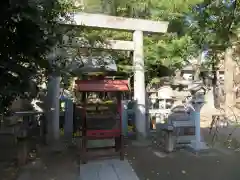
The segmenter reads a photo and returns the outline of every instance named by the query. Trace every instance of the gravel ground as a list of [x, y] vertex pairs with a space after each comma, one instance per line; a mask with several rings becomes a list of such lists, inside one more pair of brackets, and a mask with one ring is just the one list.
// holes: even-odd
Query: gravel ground
[[209, 150], [209, 152], [200, 154], [197, 156], [192, 153], [185, 150], [181, 150], [168, 154], [161, 152], [160, 149], [152, 146], [144, 147], [129, 145], [126, 149], [128, 158], [133, 168], [139, 177], [140, 180], [204, 180], [202, 179], [211, 180], [240, 180], [240, 173], [239, 169], [240, 163], [240, 154], [231, 151], [225, 150]]
[[17, 146], [14, 144], [14, 140], [11, 136], [7, 136], [1, 135], [0, 138], [0, 142], [1, 146], [0, 151], [0, 179], [3, 180], [14, 180], [16, 177], [18, 169], [16, 165]]
[[17, 180], [70, 180], [76, 180], [79, 174], [78, 169], [78, 158], [76, 149], [69, 149], [62, 152], [61, 153], [51, 152], [47, 149], [43, 149], [38, 158], [31, 162], [25, 167], [23, 167], [19, 174]]
[[[204, 180], [202, 179], [211, 180], [240, 180], [240, 174], [239, 168], [240, 164], [240, 153], [222, 148], [214, 149], [210, 149], [208, 153], [202, 153], [197, 156], [192, 153], [185, 150], [181, 150], [168, 154], [162, 152], [160, 148], [156, 146], [156, 144], [145, 146], [140, 146], [133, 143], [134, 141], [127, 140], [126, 149], [126, 156], [138, 176], [140, 180]], [[46, 149], [42, 149], [38, 157], [21, 170], [17, 179], [18, 180], [76, 180], [79, 173], [78, 162], [79, 158], [77, 148], [66, 150], [60, 153], [53, 153]]]

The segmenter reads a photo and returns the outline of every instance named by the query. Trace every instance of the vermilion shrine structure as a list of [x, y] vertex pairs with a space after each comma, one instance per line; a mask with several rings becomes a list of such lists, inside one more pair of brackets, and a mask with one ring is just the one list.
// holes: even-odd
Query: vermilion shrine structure
[[[135, 116], [136, 118], [136, 127], [137, 133], [141, 136], [146, 137], [147, 133], [148, 123], [146, 119], [145, 78], [144, 60], [143, 49], [143, 32], [154, 33], [166, 33], [168, 28], [168, 22], [154, 21], [138, 19], [119, 17], [98, 14], [76, 13], [71, 13], [71, 19], [67, 20], [61, 17], [58, 22], [65, 26], [71, 26], [75, 27], [80, 26], [84, 26], [93, 28], [97, 28], [119, 30], [128, 31], [133, 32], [133, 41], [124, 41], [108, 40], [104, 45], [100, 47], [97, 45], [90, 48], [95, 48], [130, 51], [133, 51], [133, 61], [134, 83], [134, 100], [136, 100]], [[59, 139], [59, 102], [58, 98], [60, 93], [60, 76], [54, 75], [50, 78], [48, 90], [50, 97], [49, 102], [51, 102], [50, 109], [51, 112], [48, 119], [51, 123], [48, 132], [50, 132], [51, 139], [55, 141]], [[77, 36], [69, 42], [65, 42], [64, 46], [70, 46], [76, 48], [83, 48], [84, 46], [79, 42]]]
[[[104, 78], [96, 80], [97, 79], [83, 80], [76, 80], [75, 84], [75, 91], [82, 92], [82, 101], [80, 105], [83, 123], [82, 121], [82, 153], [81, 158], [83, 163], [87, 163], [88, 157], [87, 152], [90, 150], [114, 148], [116, 152], [119, 152], [120, 158], [122, 161], [124, 158], [124, 139], [122, 131], [122, 119], [121, 114], [122, 114], [121, 92], [129, 91], [128, 80], [114, 80]], [[112, 93], [116, 98], [107, 103], [96, 101], [98, 102], [93, 102], [87, 94], [92, 93], [96, 93], [103, 92]], [[101, 140], [104, 139], [114, 139], [115, 142], [113, 146], [97, 147], [88, 148], [88, 141], [95, 140]]]

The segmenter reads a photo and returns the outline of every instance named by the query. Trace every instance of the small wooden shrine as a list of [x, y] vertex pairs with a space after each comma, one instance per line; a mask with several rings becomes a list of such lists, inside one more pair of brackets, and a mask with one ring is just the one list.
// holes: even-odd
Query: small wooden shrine
[[[120, 158], [122, 161], [124, 158], [124, 138], [122, 132], [122, 121], [121, 112], [122, 108], [121, 106], [122, 92], [129, 91], [128, 80], [118, 80], [108, 79], [103, 76], [99, 78], [90, 77], [92, 79], [84, 80], [77, 80], [76, 83], [75, 90], [82, 93], [82, 101], [80, 105], [82, 109], [82, 120], [83, 118], [82, 127], [82, 149], [81, 147], [82, 155], [82, 162], [85, 163], [87, 162], [87, 152], [92, 149], [104, 149], [115, 148], [116, 152], [119, 152]], [[108, 147], [97, 147], [91, 148], [87, 147], [88, 141], [94, 140], [98, 140], [101, 139], [115, 139], [115, 145]]]

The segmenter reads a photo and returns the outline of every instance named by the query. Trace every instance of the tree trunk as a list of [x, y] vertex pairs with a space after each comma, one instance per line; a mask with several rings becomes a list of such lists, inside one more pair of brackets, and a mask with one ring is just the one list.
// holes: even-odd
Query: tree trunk
[[227, 117], [232, 115], [232, 111], [231, 109], [235, 104], [235, 100], [234, 85], [234, 79], [235, 63], [233, 59], [233, 49], [230, 47], [226, 49], [225, 53], [224, 76], [224, 81], [225, 99], [225, 113]]
[[198, 57], [197, 60], [195, 67], [194, 78], [194, 80], [200, 80], [200, 71], [201, 63], [203, 58], [203, 54], [204, 53], [200, 52]]

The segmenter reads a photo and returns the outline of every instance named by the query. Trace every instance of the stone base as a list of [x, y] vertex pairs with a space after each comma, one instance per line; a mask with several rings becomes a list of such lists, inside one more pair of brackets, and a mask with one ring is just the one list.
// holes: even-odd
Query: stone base
[[115, 143], [114, 139], [102, 139], [100, 140], [92, 140], [88, 141], [87, 147], [89, 148], [93, 148], [100, 147], [98, 148], [102, 147], [113, 146], [115, 145]]
[[138, 147], [147, 147], [151, 145], [152, 144], [151, 141], [147, 140], [143, 140], [139, 141], [140, 140], [134, 140], [136, 141], [132, 141], [132, 145]]
[[205, 142], [200, 142], [198, 146], [196, 142], [197, 141], [192, 141], [191, 144], [188, 145], [188, 146], [190, 149], [191, 150], [196, 153], [198, 152], [202, 152], [208, 150], [209, 150], [209, 148], [206, 144]]
[[147, 134], [149, 135], [144, 135], [140, 133], [135, 133], [134, 136], [128, 137], [126, 137], [130, 140], [132, 145], [135, 146], [143, 147], [150, 146], [151, 144], [151, 140], [153, 135]]
[[67, 148], [66, 143], [63, 142], [59, 140], [60, 141], [52, 142], [52, 143], [47, 146], [49, 146], [49, 150], [54, 153], [62, 152], [66, 150]]
[[132, 143], [133, 146], [144, 147], [150, 146], [152, 144], [151, 141], [150, 137], [146, 137], [140, 134], [137, 134], [136, 140], [133, 140]]

